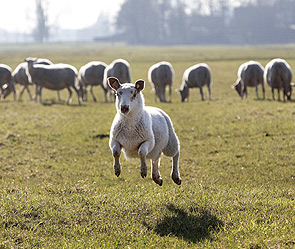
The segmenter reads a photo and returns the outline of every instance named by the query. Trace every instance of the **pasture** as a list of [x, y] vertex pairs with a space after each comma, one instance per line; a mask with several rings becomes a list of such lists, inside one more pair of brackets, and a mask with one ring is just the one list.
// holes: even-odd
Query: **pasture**
[[[147, 105], [159, 106], [170, 116], [181, 144], [180, 163], [181, 186], [174, 184], [170, 177], [171, 160], [163, 156], [160, 169], [163, 180], [163, 187], [158, 186], [151, 180], [149, 167], [147, 179], [140, 178], [139, 161], [127, 161], [121, 156], [122, 174], [117, 178], [113, 171], [113, 161], [107, 138], [116, 110], [114, 104], [104, 103], [104, 96], [101, 87], [93, 88], [98, 101], [94, 103], [89, 93], [87, 102], [78, 107], [76, 94], [69, 106], [65, 105], [67, 90], [61, 92], [62, 102], [57, 101], [56, 92], [43, 89], [43, 104], [31, 102], [25, 92], [21, 101], [14, 102], [12, 95], [0, 102], [0, 248], [295, 248], [295, 160], [294, 156], [295, 140], [295, 102], [272, 101], [270, 87], [266, 86], [266, 100], [256, 99], [255, 89], [248, 88], [248, 98], [242, 101], [231, 86], [235, 81], [239, 65], [248, 60], [258, 60], [264, 67], [271, 58], [283, 57], [295, 71], [295, 45], [278, 46], [236, 47], [225, 46], [207, 47], [131, 47], [94, 44], [82, 44], [22, 45], [16, 46], [0, 45], [0, 62], [8, 65], [14, 69], [25, 57], [32, 56], [47, 58], [56, 63], [61, 62], [71, 64], [78, 69], [89, 61], [100, 60], [108, 63], [117, 58], [123, 58], [129, 61], [133, 81], [142, 77], [147, 83], [143, 92]], [[184, 70], [197, 63], [204, 62], [211, 66], [213, 80], [212, 101], [202, 102], [198, 88], [190, 91], [190, 102], [181, 103], [177, 92], [173, 91], [172, 103], [155, 103], [147, 77], [147, 70], [152, 64], [164, 60], [171, 62], [175, 71], [174, 89], [179, 88]], [[258, 92], [262, 97], [261, 85]], [[17, 85], [18, 94], [21, 86]], [[208, 91], [204, 88], [205, 97]]]

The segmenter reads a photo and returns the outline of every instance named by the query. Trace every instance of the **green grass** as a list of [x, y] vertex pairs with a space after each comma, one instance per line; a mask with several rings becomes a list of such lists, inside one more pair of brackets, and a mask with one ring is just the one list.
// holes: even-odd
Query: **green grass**
[[62, 102], [57, 101], [56, 93], [45, 89], [43, 93], [44, 104], [30, 102], [26, 92], [21, 102], [14, 102], [12, 96], [0, 102], [0, 248], [295, 248], [295, 242], [295, 161], [293, 152], [295, 147], [295, 102], [285, 103], [271, 100], [270, 88], [266, 86], [266, 100], [257, 100], [254, 89], [249, 89], [248, 98], [242, 101], [230, 86], [235, 82], [237, 69], [241, 63], [251, 59], [258, 60], [264, 65], [275, 56], [284, 58], [295, 68], [294, 45], [257, 47], [127, 47], [92, 44], [57, 44], [35, 47], [30, 45], [16, 46], [4, 45], [0, 46], [0, 61], [14, 68], [28, 55], [48, 58], [55, 62], [71, 63], [78, 68], [92, 60], [100, 60], [110, 63], [113, 59], [121, 57], [130, 61], [133, 80], [140, 78], [147, 80], [148, 67], [161, 60], [169, 60], [176, 71], [174, 89], [179, 88], [183, 71], [194, 63], [205, 62], [211, 67], [213, 76], [212, 101], [202, 102], [198, 89], [190, 90], [190, 103], [181, 103], [178, 94], [173, 91], [173, 104], [154, 103], [150, 85], [146, 85], [144, 92], [146, 104], [160, 107], [170, 115], [181, 144], [180, 171], [183, 185], [176, 186], [170, 178], [171, 163], [169, 158], [163, 157], [160, 169], [164, 182], [161, 188], [148, 177], [142, 180], [139, 169], [139, 161], [127, 161], [121, 156], [122, 172], [119, 178], [114, 175], [112, 155], [108, 146], [108, 138], [99, 138], [108, 134], [115, 112], [114, 104], [106, 104], [100, 87], [94, 90], [99, 102], [94, 103], [89, 95], [88, 102], [79, 107], [75, 94], [71, 106], [66, 106], [67, 91], [62, 91]]

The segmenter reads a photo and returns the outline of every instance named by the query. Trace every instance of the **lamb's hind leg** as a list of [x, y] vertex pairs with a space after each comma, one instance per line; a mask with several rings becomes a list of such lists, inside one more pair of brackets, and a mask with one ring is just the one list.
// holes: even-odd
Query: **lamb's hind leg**
[[153, 181], [159, 185], [162, 186], [163, 181], [160, 174], [159, 169], [160, 161], [160, 157], [159, 159], [155, 161], [151, 160], [152, 167], [152, 171], [151, 173]]
[[177, 152], [177, 153], [174, 157], [173, 155], [172, 162], [172, 169], [171, 176], [174, 182], [179, 185], [181, 184], [181, 179], [179, 173], [179, 168], [178, 164], [179, 160], [179, 152]]

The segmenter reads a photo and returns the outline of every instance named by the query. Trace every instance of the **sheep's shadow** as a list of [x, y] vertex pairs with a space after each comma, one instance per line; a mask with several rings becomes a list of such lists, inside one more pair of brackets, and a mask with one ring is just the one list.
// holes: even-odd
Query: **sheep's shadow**
[[147, 228], [154, 231], [161, 236], [175, 236], [191, 242], [196, 243], [205, 239], [211, 239], [212, 233], [214, 231], [218, 232], [220, 228], [225, 224], [215, 216], [210, 214], [208, 210], [196, 208], [191, 208], [189, 213], [170, 204], [166, 207], [172, 212], [172, 216], [167, 216], [161, 221], [157, 223], [155, 227], [151, 227], [147, 224], [144, 224]]

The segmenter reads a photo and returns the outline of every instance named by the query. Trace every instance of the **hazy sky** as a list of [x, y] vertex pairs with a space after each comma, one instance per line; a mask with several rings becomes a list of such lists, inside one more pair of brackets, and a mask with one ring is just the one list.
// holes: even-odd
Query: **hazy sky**
[[[49, 22], [54, 25], [57, 25], [62, 28], [77, 29], [89, 26], [95, 22], [102, 11], [108, 12], [113, 17], [118, 11], [123, 0], [47, 0], [48, 6]], [[10, 31], [16, 31], [26, 33], [30, 33], [34, 27], [35, 13], [35, 0], [1, 0], [0, 29], [4, 29]]]

